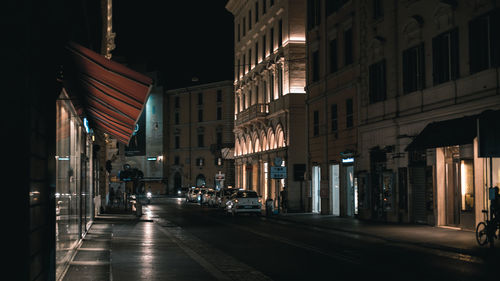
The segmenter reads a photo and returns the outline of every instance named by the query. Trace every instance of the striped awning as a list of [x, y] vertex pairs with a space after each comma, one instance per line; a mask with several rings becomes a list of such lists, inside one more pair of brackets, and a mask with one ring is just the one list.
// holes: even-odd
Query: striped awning
[[151, 78], [128, 68], [78, 44], [72, 42], [66, 45], [66, 59], [64, 67], [64, 86], [72, 98], [78, 100], [73, 103], [79, 113], [87, 117], [91, 127], [98, 129], [115, 137], [122, 143], [128, 144], [131, 138], [138, 120], [147, 101], [153, 82]]

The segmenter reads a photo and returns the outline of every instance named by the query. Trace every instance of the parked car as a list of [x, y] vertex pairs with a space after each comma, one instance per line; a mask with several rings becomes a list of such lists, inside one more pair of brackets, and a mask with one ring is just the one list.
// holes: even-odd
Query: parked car
[[200, 193], [200, 188], [194, 188], [190, 190], [189, 191], [187, 194], [186, 200], [190, 202], [197, 202], [199, 193]]
[[226, 212], [235, 215], [239, 213], [254, 213], [260, 216], [262, 206], [260, 197], [258, 195], [255, 191], [245, 190], [239, 190], [234, 193], [226, 203]]
[[201, 191], [199, 203], [202, 205], [207, 205], [209, 204], [209, 200], [211, 196], [214, 192], [214, 190], [212, 189], [208, 189], [204, 188], [206, 189], [201, 189]]
[[218, 201], [219, 191], [215, 190], [213, 190], [213, 192], [208, 199], [208, 205], [211, 207], [215, 207], [219, 206], [219, 199]]
[[186, 197], [189, 190], [189, 188], [187, 187], [180, 187], [182, 188], [178, 188], [176, 194], [179, 197]]
[[225, 209], [227, 201], [229, 200], [232, 195], [238, 191], [238, 189], [234, 188], [229, 188], [227, 189], [221, 189], [218, 197], [219, 207]]

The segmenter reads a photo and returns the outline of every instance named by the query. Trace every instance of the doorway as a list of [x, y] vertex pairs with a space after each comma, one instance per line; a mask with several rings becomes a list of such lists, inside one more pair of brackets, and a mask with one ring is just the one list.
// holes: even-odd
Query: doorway
[[473, 159], [468, 159], [467, 146], [453, 146], [444, 148], [444, 158], [445, 162], [444, 171], [445, 175], [444, 190], [444, 196], [445, 224], [451, 226], [458, 226], [464, 228], [473, 229], [475, 224], [474, 213], [474, 170]]
[[314, 213], [318, 213], [322, 210], [321, 209], [320, 188], [321, 176], [320, 166], [313, 166], [312, 169], [312, 189], [311, 193], [312, 205], [312, 212]]
[[339, 184], [340, 186], [339, 177], [339, 164], [334, 164], [330, 165], [330, 198], [330, 204], [331, 204], [330, 208], [332, 215], [339, 216], [340, 216], [340, 189]]
[[351, 165], [347, 166], [344, 166], [346, 189], [346, 215], [349, 217], [353, 217], [356, 213], [357, 215], [357, 186], [354, 185], [354, 167]]
[[182, 186], [182, 178], [180, 174], [180, 173], [177, 172], [174, 176], [174, 186], [175, 190], [180, 190]]

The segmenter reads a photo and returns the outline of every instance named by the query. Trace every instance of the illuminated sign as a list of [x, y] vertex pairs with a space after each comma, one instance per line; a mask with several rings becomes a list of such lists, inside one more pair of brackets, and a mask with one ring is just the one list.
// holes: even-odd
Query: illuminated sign
[[353, 163], [354, 162], [354, 158], [350, 157], [352, 158], [346, 158], [342, 159], [342, 163]]
[[147, 157], [147, 160], [150, 161], [156, 161], [157, 159], [157, 157]]
[[89, 126], [88, 119], [84, 117], [83, 120], [83, 124], [85, 128], [86, 133], [89, 133], [90, 131]]

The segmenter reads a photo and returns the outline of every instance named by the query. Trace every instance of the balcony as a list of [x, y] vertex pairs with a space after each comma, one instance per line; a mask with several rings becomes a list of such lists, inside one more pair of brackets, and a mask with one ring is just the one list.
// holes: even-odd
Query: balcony
[[237, 117], [235, 121], [235, 125], [238, 126], [243, 124], [254, 120], [257, 119], [265, 118], [268, 114], [268, 104], [264, 104], [262, 103], [260, 104], [256, 104], [252, 105], [248, 108], [240, 112], [236, 115]]

